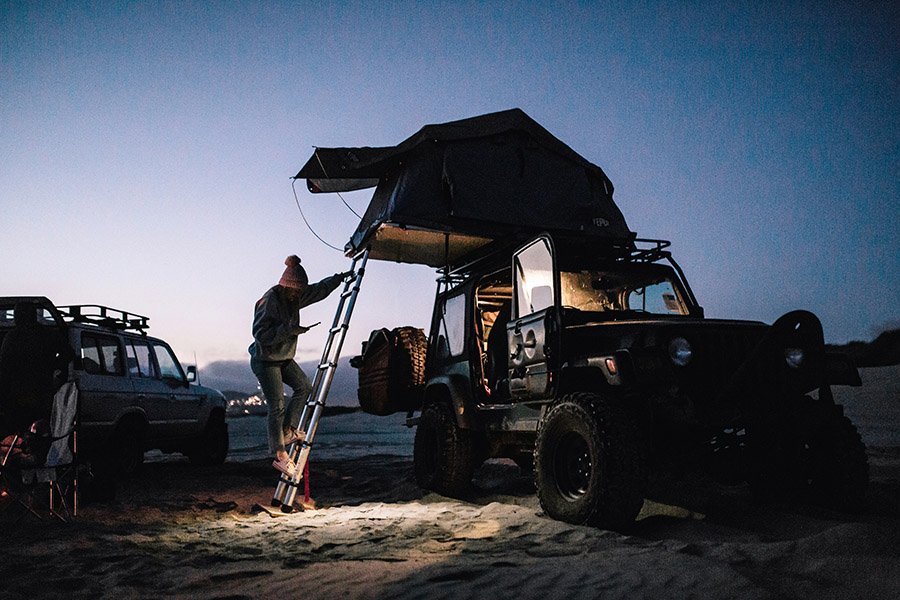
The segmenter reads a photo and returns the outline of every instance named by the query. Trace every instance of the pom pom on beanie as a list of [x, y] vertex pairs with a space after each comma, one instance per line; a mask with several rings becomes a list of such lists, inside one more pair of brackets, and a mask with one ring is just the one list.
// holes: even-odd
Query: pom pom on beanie
[[295, 255], [290, 255], [284, 261], [286, 268], [279, 282], [279, 285], [290, 288], [301, 289], [308, 285], [308, 277], [304, 269], [301, 265], [301, 259]]

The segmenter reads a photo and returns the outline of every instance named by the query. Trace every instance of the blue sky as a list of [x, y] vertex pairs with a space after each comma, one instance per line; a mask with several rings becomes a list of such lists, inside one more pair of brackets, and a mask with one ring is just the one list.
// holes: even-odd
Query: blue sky
[[[309, 156], [313, 146], [394, 145], [424, 125], [518, 106], [607, 173], [629, 224], [640, 236], [672, 239], [674, 251], [709, 316], [772, 321], [791, 308], [810, 308], [822, 318], [828, 340], [869, 339], [883, 327], [900, 325], [900, 15], [895, 3], [773, 3], [509, 2], [25, 3], [0, 1], [0, 294], [45, 294], [58, 303], [101, 303], [151, 316], [151, 332], [169, 340], [185, 362], [246, 358], [253, 302], [280, 277], [285, 256], [296, 252], [314, 279], [348, 268], [348, 259], [319, 243], [305, 227], [294, 202], [289, 179]], [[427, 327], [436, 275], [425, 267], [378, 263], [371, 264], [344, 351], [354, 353], [372, 328], [410, 324]], [[341, 247], [357, 222], [336, 196], [310, 196], [300, 184], [300, 202], [317, 233]], [[331, 321], [334, 298], [304, 311], [303, 322]], [[301, 359], [319, 356], [323, 332], [301, 337]], [[348, 198], [360, 213], [369, 195], [357, 192]]]

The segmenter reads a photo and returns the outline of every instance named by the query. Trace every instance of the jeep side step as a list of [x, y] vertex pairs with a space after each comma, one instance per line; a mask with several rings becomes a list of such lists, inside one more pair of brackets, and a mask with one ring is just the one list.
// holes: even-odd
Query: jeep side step
[[296, 465], [295, 475], [291, 478], [281, 475], [271, 502], [272, 507], [280, 507], [282, 512], [289, 513], [293, 511], [293, 505], [308, 459], [315, 436], [319, 420], [326, 402], [355, 303], [364, 274], [369, 252], [368, 247], [364, 252], [354, 258], [351, 269], [355, 275], [346, 281], [340, 295], [337, 310], [315, 376], [311, 391], [300, 417], [297, 430], [307, 432], [304, 440], [293, 443], [288, 449], [288, 454]]

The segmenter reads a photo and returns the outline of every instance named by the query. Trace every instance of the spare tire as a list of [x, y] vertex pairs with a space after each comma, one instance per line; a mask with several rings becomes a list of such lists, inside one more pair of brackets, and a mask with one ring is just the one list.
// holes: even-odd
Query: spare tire
[[425, 363], [427, 351], [427, 339], [422, 329], [411, 327], [399, 327], [392, 330], [383, 329], [372, 331], [368, 341], [364, 343], [362, 355], [353, 359], [350, 364], [359, 369], [358, 397], [361, 408], [367, 413], [382, 416], [416, 410], [422, 406], [425, 378]]

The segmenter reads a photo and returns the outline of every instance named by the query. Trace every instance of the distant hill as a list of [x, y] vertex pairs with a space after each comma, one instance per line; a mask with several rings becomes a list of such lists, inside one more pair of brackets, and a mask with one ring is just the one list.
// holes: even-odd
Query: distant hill
[[843, 345], [827, 345], [828, 350], [844, 352], [851, 356], [857, 367], [873, 367], [895, 365], [900, 364], [900, 328], [881, 333], [876, 339], [871, 342], [852, 341]]
[[[226, 396], [235, 397], [250, 395], [257, 392], [258, 381], [250, 369], [249, 361], [219, 361], [213, 362], [200, 369], [199, 380], [201, 384], [226, 392]], [[357, 406], [357, 370], [349, 365], [349, 357], [340, 357], [328, 398], [328, 406]], [[318, 361], [307, 361], [299, 364], [313, 383]], [[290, 387], [285, 390], [290, 394]]]

